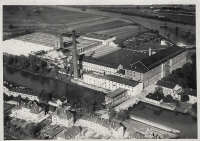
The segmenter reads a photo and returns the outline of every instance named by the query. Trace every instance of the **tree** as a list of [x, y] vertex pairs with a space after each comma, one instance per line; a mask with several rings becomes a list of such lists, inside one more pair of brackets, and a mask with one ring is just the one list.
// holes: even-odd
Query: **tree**
[[39, 93], [38, 98], [39, 100], [47, 104], [51, 99], [52, 98], [52, 94], [48, 93], [44, 90], [43, 90]]
[[29, 61], [27, 57], [23, 55], [21, 55], [18, 57], [18, 61], [21, 68], [22, 67], [24, 69], [25, 69], [30, 66], [30, 65]]
[[170, 37], [170, 33], [167, 34], [168, 40]]
[[164, 97], [163, 102], [168, 103], [170, 103], [173, 99], [174, 98], [170, 95], [166, 95], [168, 96]]
[[115, 109], [111, 106], [109, 106], [108, 109], [108, 113], [109, 119], [112, 119], [116, 114], [116, 113]]
[[55, 106], [50, 105], [49, 107], [49, 111], [54, 112], [55, 112], [56, 108]]
[[139, 10], [139, 8], [141, 7], [137, 6], [137, 10]]
[[31, 67], [32, 72], [35, 73], [39, 71], [40, 67], [39, 66], [35, 64], [31, 64], [30, 69]]
[[120, 110], [116, 115], [117, 119], [121, 120], [122, 121], [123, 121], [129, 117], [129, 114], [127, 110], [124, 110], [120, 109]]
[[176, 34], [178, 34], [179, 28], [180, 27], [176, 27], [175, 30]]
[[8, 94], [7, 96], [4, 92], [3, 97], [4, 102], [5, 101], [9, 101], [10, 100]]
[[187, 95], [181, 95], [181, 100], [182, 102], [186, 102], [189, 101], [189, 96]]
[[18, 95], [17, 100], [17, 102], [20, 102], [21, 100], [21, 95]]
[[192, 103], [192, 109], [196, 114], [197, 112], [197, 103], [196, 101], [193, 105]]
[[9, 26], [9, 29], [13, 29], [14, 27], [11, 23]]

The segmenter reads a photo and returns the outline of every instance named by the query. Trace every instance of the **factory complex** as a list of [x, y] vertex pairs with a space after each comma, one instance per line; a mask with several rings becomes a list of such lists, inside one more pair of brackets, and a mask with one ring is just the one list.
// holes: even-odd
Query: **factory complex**
[[[91, 33], [83, 35], [76, 39], [75, 35], [77, 35], [73, 29], [72, 33], [72, 37], [64, 37], [60, 35], [53, 35], [45, 33], [40, 33], [38, 32], [17, 37], [13, 39], [4, 41], [4, 46], [3, 50], [7, 53], [17, 55], [20, 53], [26, 56], [30, 54], [35, 55], [44, 59], [47, 60], [49, 67], [54, 67], [55, 65], [59, 67], [59, 73], [67, 75], [67, 68], [70, 67], [73, 69], [73, 75], [74, 79], [78, 79], [87, 84], [106, 89], [113, 91], [122, 88], [127, 90], [128, 95], [133, 96], [137, 95], [145, 88], [150, 85], [155, 84], [164, 77], [171, 73], [174, 70], [183, 66], [186, 62], [190, 61], [188, 55], [187, 50], [183, 48], [173, 45], [166, 48], [152, 51], [151, 47], [145, 51], [138, 51], [122, 48], [115, 44], [116, 37], [100, 34], [95, 33]], [[12, 45], [17, 45], [13, 49]]]

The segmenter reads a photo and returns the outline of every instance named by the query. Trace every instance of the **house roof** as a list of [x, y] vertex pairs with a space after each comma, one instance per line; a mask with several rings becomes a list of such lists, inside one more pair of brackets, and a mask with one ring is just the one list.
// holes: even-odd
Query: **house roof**
[[72, 127], [68, 129], [65, 131], [65, 130], [58, 135], [58, 137], [65, 139], [71, 139], [75, 137], [75, 136], [81, 132], [81, 131], [80, 127], [74, 126], [72, 126]]
[[104, 76], [104, 79], [116, 82], [122, 84], [123, 84], [134, 87], [138, 85], [140, 83], [137, 81], [133, 81], [135, 80], [128, 79], [113, 75], [108, 75]]
[[103, 127], [108, 128], [109, 128], [111, 123], [108, 119], [104, 119], [103, 123], [102, 124]]
[[85, 37], [97, 39], [102, 40], [106, 40], [110, 38], [113, 38], [113, 36], [101, 34], [94, 33], [90, 33], [86, 35], [83, 36]]
[[120, 64], [112, 62], [107, 61], [100, 59], [87, 56], [80, 55], [79, 58], [80, 61], [82, 61], [90, 63], [99, 65], [112, 68], [116, 68], [115, 69], [119, 67]]
[[6, 81], [3, 82], [5, 83], [3, 83], [5, 87], [9, 89], [11, 91], [20, 93], [32, 95], [36, 96], [40, 93], [32, 89], [27, 88], [23, 86], [20, 86], [15, 83]]
[[187, 89], [184, 89], [184, 94], [185, 94], [193, 96], [197, 96], [197, 90], [189, 88], [185, 88]]
[[177, 84], [173, 83], [160, 80], [155, 84], [162, 87], [171, 88], [169, 89], [174, 89]]
[[127, 90], [122, 88], [118, 88], [118, 89], [112, 92], [107, 95], [106, 96], [106, 97], [110, 97], [113, 98], [127, 91]]
[[121, 69], [120, 70], [115, 73], [126, 75], [125, 74], [125, 70]]
[[54, 115], [56, 115], [60, 117], [60, 118], [69, 119], [74, 115], [69, 111], [64, 108], [59, 108], [57, 109], [56, 110], [53, 114]]
[[30, 109], [30, 112], [36, 114], [40, 113], [42, 110], [42, 108], [34, 102], [27, 102], [29, 103], [21, 101], [20, 101], [18, 105], [16, 106], [18, 109], [25, 108]]

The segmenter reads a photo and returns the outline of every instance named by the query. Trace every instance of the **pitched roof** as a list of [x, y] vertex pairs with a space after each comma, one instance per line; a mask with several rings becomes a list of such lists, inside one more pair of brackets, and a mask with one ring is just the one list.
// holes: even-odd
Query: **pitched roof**
[[147, 72], [147, 71], [152, 69], [167, 61], [184, 52], [185, 50], [186, 52], [186, 49], [176, 46], [172, 46], [162, 50], [155, 54], [145, 58], [135, 63], [130, 65], [130, 69], [136, 71], [143, 73]]
[[57, 136], [64, 139], [71, 139], [75, 137], [75, 136], [81, 132], [81, 131], [80, 127], [74, 126], [72, 126], [72, 127], [68, 129], [65, 131], [62, 132]]
[[99, 117], [98, 117], [96, 121], [97, 124], [102, 125], [103, 121], [103, 119]]
[[135, 86], [136, 86], [140, 83], [137, 81], [133, 81], [135, 80], [128, 79], [113, 75], [107, 75], [103, 77], [105, 78], [104, 79], [116, 82], [122, 84], [123, 84], [134, 87]]
[[127, 91], [127, 90], [122, 88], [118, 88], [118, 89], [112, 92], [107, 95], [106, 96], [106, 97], [110, 97], [113, 98]]
[[115, 73], [126, 75], [125, 74], [125, 70], [121, 69], [120, 70]]
[[108, 128], [109, 128], [111, 123], [108, 119], [104, 119], [102, 126]]
[[44, 110], [38, 105], [34, 102], [30, 102], [30, 100], [27, 104], [27, 102], [20, 101], [18, 105], [16, 106], [18, 109], [25, 108], [30, 109], [30, 112], [36, 114], [40, 113], [40, 112]]
[[74, 115], [69, 111], [64, 108], [59, 108], [57, 109], [56, 110], [53, 114], [54, 115], [56, 115], [60, 117], [60, 118], [69, 119]]
[[162, 87], [171, 88], [169, 89], [174, 89], [177, 84], [173, 83], [160, 80], [155, 84]]
[[107, 61], [100, 59], [87, 56], [80, 55], [79, 58], [80, 61], [82, 61], [90, 63], [99, 65], [112, 68], [116, 68], [115, 69], [119, 67], [120, 64], [112, 62]]

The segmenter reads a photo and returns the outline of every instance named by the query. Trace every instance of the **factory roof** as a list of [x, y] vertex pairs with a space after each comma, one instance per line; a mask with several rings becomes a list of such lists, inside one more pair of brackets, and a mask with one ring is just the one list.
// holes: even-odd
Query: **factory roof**
[[105, 79], [116, 82], [122, 84], [134, 87], [138, 85], [140, 83], [137, 81], [133, 81], [135, 80], [128, 79], [113, 75], [108, 75], [104, 76], [104, 78]]
[[80, 62], [81, 60], [86, 62], [95, 64], [107, 67], [111, 68], [115, 68], [115, 69], [119, 67], [120, 64], [118, 63], [111, 62], [104, 60], [96, 58], [86, 56], [82, 56], [82, 54], [79, 58]]
[[140, 61], [137, 62], [133, 64], [131, 64], [131, 69], [135, 71], [137, 71], [143, 73], [147, 72], [147, 71], [152, 69], [167, 61], [172, 58], [184, 52], [185, 50], [186, 52], [186, 49], [176, 46], [173, 46], [169, 47], [149, 57], [145, 58]]
[[118, 89], [112, 92], [105, 96], [113, 98], [127, 91], [127, 90], [122, 88], [118, 88]]
[[85, 37], [92, 38], [102, 40], [106, 40], [110, 38], [113, 38], [113, 36], [101, 34], [94, 33], [90, 33], [84, 36]]
[[174, 89], [177, 84], [173, 83], [160, 80], [155, 84], [162, 87], [171, 88], [169, 89]]

